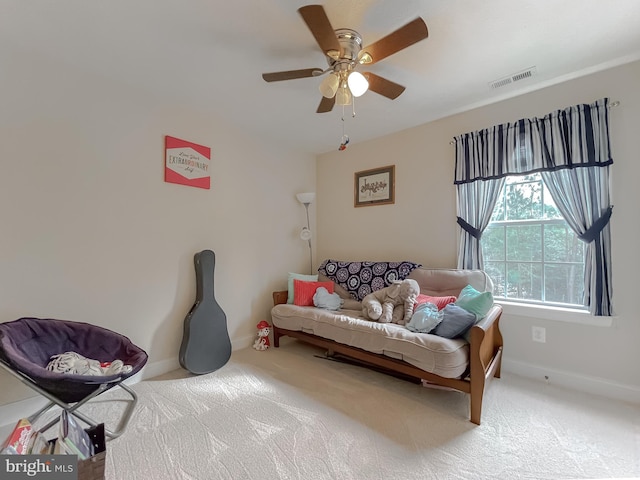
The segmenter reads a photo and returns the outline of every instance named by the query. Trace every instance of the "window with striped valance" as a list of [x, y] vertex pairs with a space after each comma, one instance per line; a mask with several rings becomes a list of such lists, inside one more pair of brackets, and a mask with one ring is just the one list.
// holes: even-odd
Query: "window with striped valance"
[[460, 135], [454, 138], [456, 156], [454, 181], [457, 191], [457, 222], [460, 228], [458, 268], [484, 269], [481, 237], [489, 222], [506, 176], [540, 172], [559, 210], [569, 226], [585, 244], [584, 303], [593, 315], [612, 315], [612, 289], [610, 221], [612, 210], [609, 192], [609, 167], [612, 163], [609, 135], [609, 100], [605, 98], [590, 104], [582, 104], [555, 111], [541, 118], [530, 118]]

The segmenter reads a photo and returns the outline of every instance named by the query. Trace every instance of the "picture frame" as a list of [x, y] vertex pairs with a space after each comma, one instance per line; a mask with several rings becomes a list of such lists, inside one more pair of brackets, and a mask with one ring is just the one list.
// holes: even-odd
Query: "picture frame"
[[211, 181], [210, 177], [211, 155], [211, 148], [178, 138], [166, 135], [165, 138], [165, 182], [183, 185], [205, 189], [210, 189]]
[[395, 165], [391, 165], [357, 172], [354, 175], [354, 207], [360, 207], [391, 204], [395, 204]]

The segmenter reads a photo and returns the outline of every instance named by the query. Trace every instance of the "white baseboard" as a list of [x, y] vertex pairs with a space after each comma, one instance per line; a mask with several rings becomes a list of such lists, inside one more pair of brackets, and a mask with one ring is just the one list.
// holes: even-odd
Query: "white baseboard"
[[146, 364], [140, 372], [130, 379], [132, 384], [139, 383], [137, 382], [158, 376], [180, 368], [179, 359], [176, 357]]
[[[0, 405], [0, 430], [8, 426], [14, 426], [19, 419], [31, 415], [46, 404], [48, 400], [41, 396], [33, 396], [25, 399], [3, 405]], [[137, 374], [125, 381], [126, 385], [133, 385], [143, 380], [155, 377], [181, 368], [178, 357], [176, 357], [146, 364]], [[253, 336], [246, 336], [232, 341], [232, 350], [238, 350], [249, 347], [253, 342]]]
[[235, 350], [240, 350], [252, 346], [256, 337], [255, 335], [249, 335], [232, 341], [232, 348], [235, 352]]
[[587, 393], [601, 396], [636, 404], [640, 404], [640, 388], [611, 381], [603, 378], [587, 376], [512, 360], [503, 358], [502, 365], [502, 371], [541, 381], [547, 381], [552, 384]]

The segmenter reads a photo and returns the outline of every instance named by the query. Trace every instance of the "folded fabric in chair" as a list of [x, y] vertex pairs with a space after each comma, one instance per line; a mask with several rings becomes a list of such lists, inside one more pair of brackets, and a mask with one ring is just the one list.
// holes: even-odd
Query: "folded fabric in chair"
[[75, 352], [64, 352], [66, 353], [51, 356], [51, 360], [47, 366], [47, 370], [54, 372], [93, 376], [99, 376], [123, 374], [131, 372], [132, 368], [130, 365], [126, 365], [119, 359], [109, 362], [100, 362], [97, 360], [87, 358]]

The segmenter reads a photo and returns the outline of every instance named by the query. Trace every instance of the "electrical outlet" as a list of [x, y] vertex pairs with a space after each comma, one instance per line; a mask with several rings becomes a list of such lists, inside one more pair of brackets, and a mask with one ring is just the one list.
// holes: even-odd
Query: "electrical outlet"
[[544, 327], [532, 326], [532, 339], [534, 342], [545, 343], [546, 341], [546, 330]]

